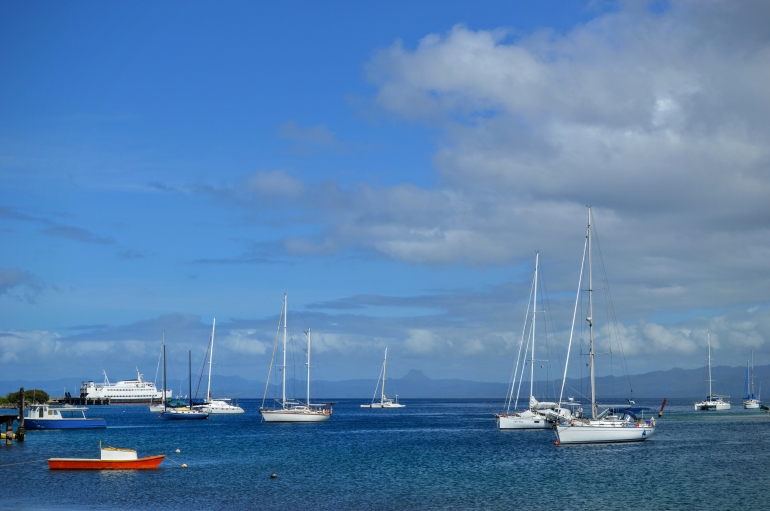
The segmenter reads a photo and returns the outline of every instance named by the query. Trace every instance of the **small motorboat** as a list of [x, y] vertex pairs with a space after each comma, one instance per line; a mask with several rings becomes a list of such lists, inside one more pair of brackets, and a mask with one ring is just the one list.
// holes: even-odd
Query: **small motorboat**
[[28, 405], [25, 409], [25, 429], [30, 430], [65, 429], [83, 429], [106, 428], [106, 421], [102, 418], [87, 418], [84, 413], [88, 408], [69, 405], [59, 406], [53, 406], [45, 404]]
[[101, 448], [101, 441], [100, 446], [101, 455], [100, 459], [56, 458], [50, 458], [48, 461], [50, 470], [124, 470], [157, 469], [165, 457], [165, 455], [159, 455], [142, 458], [138, 458], [136, 450], [110, 447]]

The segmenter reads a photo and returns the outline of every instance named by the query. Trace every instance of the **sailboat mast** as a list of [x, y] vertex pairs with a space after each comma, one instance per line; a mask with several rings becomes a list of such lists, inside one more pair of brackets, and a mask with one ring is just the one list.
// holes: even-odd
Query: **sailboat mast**
[[162, 349], [163, 363], [162, 386], [162, 402], [165, 411], [166, 405], [166, 360], [165, 345], [165, 341], [164, 337], [165, 333], [163, 330], [162, 335]]
[[755, 394], [754, 381], [754, 368], [753, 353], [753, 349], [751, 352], [751, 379], [750, 384], [751, 398], [754, 399], [756, 398]]
[[530, 381], [530, 404], [533, 396], [535, 355], [535, 335], [536, 319], [537, 297], [537, 292], [539, 256], [539, 250], [536, 254], [536, 261], [534, 279], [534, 301], [533, 306], [532, 329], [532, 340]]
[[210, 390], [211, 384], [211, 377], [213, 356], [213, 352], [215, 331], [215, 319], [214, 317], [212, 326], [211, 343], [209, 363], [209, 373], [208, 378], [207, 393], [206, 402], [211, 402], [211, 394]]
[[589, 324], [590, 346], [589, 350], [590, 368], [591, 392], [592, 419], [596, 420], [597, 416], [596, 394], [595, 383], [594, 346], [593, 319], [593, 296], [592, 273], [592, 252], [591, 248], [592, 244], [591, 237], [591, 208], [589, 205], [588, 210], [588, 234], [587, 232], [588, 244], [589, 272], [589, 316], [587, 320]]
[[708, 378], [709, 388], [708, 399], [711, 400], [712, 398], [712, 378], [711, 374], [710, 357], [710, 332], [708, 335], [708, 358], [707, 362], [708, 370]]
[[189, 386], [189, 406], [192, 411], [192, 394], [191, 390], [192, 386], [191, 371], [191, 350], [189, 350], [188, 355], [188, 364]]
[[307, 337], [308, 341], [307, 354], [307, 401], [308, 409], [310, 406], [310, 361], [311, 339], [311, 330], [312, 329], [308, 328]]
[[282, 408], [286, 408], [286, 356], [287, 334], [287, 295], [285, 292], [284, 299], [284, 325], [283, 348], [283, 366], [282, 370], [283, 374], [282, 391]]
[[386, 347], [384, 360], [383, 369], [383, 377], [381, 393], [381, 404], [384, 404], [385, 399], [384, 390], [386, 379], [386, 374], [387, 352], [387, 347]]

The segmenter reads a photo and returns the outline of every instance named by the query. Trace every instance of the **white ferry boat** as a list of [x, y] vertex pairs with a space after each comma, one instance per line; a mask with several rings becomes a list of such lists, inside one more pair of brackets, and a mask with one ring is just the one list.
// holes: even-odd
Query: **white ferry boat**
[[[80, 398], [99, 399], [109, 398], [112, 403], [117, 403], [124, 404], [128, 403], [135, 404], [147, 404], [161, 401], [163, 397], [163, 393], [157, 389], [153, 382], [144, 381], [137, 367], [137, 379], [133, 380], [123, 380], [113, 384], [109, 380], [105, 371], [103, 370], [105, 379], [102, 384], [96, 384], [92, 381], [83, 382], [81, 386]], [[166, 398], [172, 398], [172, 390], [166, 390]]]

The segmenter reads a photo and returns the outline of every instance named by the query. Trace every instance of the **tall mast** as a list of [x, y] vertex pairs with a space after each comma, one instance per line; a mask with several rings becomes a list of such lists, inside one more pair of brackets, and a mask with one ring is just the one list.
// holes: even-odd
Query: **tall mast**
[[214, 340], [215, 330], [215, 319], [214, 317], [212, 327], [212, 331], [210, 343], [211, 343], [209, 363], [209, 370], [208, 381], [206, 402], [211, 402], [211, 394], [210, 390], [213, 355]]
[[307, 337], [308, 341], [307, 354], [307, 401], [308, 409], [310, 406], [310, 361], [311, 339], [311, 330], [312, 329], [308, 328]]
[[712, 398], [712, 380], [710, 362], [710, 333], [708, 333], [708, 338], [707, 336], [708, 342], [708, 358], [707, 362], [708, 370], [708, 376], [709, 390], [708, 399], [711, 400]]
[[165, 411], [166, 405], [166, 360], [165, 345], [165, 341], [164, 336], [165, 332], [163, 330], [162, 335], [162, 350], [163, 362], [162, 385], [162, 402]]
[[385, 399], [384, 390], [386, 379], [386, 373], [387, 351], [387, 347], [386, 347], [384, 360], [383, 371], [383, 377], [381, 393], [381, 404], [384, 404]]
[[534, 374], [535, 354], [535, 333], [536, 319], [537, 297], [537, 278], [539, 259], [539, 250], [536, 254], [536, 261], [534, 279], [534, 298], [532, 324], [532, 340], [530, 382], [530, 404], [533, 396]]
[[282, 370], [283, 374], [282, 393], [282, 408], [286, 408], [286, 355], [287, 333], [287, 320], [286, 316], [287, 312], [287, 295], [285, 292], [284, 299], [284, 325], [283, 348], [283, 366]]
[[753, 353], [753, 349], [751, 352], [751, 379], [750, 383], [751, 387], [750, 389], [751, 395], [751, 399], [755, 399], [756, 398], [755, 394], [754, 383], [754, 368]]
[[588, 210], [588, 229], [587, 233], [589, 266], [589, 316], [586, 320], [589, 322], [590, 342], [589, 354], [590, 364], [591, 395], [592, 419], [596, 420], [597, 416], [596, 394], [595, 383], [594, 347], [593, 318], [593, 305], [592, 266], [592, 253], [591, 248], [592, 244], [591, 237], [591, 208], [589, 205]]
[[189, 350], [188, 355], [188, 364], [189, 386], [189, 406], [192, 411], [192, 397], [191, 386], [192, 388], [191, 382], [192, 384], [191, 375], [191, 350]]

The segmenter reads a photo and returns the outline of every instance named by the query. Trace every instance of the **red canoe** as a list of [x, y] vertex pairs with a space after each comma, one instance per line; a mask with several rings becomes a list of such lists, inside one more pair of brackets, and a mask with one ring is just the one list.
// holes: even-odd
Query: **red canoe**
[[101, 459], [54, 458], [49, 459], [49, 469], [54, 470], [127, 470], [150, 469], [157, 469], [165, 457], [165, 455], [158, 455], [138, 459], [135, 450], [109, 447], [100, 448], [101, 454]]

